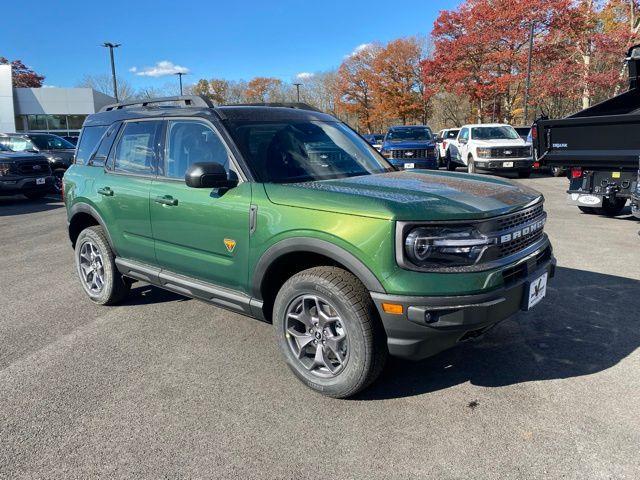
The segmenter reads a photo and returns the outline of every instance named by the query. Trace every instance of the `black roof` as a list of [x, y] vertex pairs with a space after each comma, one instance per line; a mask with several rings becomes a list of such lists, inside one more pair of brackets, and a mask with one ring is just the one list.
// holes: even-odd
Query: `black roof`
[[[105, 106], [99, 113], [89, 115], [86, 120], [84, 126], [109, 125], [117, 121], [140, 118], [157, 117], [209, 117], [223, 121], [272, 121], [293, 120], [338, 121], [333, 117], [321, 112], [308, 105], [296, 103], [252, 104], [213, 106], [207, 100], [191, 96], [184, 96], [180, 97], [172, 97], [136, 102], [130, 102]], [[166, 105], [170, 102], [174, 105]]]

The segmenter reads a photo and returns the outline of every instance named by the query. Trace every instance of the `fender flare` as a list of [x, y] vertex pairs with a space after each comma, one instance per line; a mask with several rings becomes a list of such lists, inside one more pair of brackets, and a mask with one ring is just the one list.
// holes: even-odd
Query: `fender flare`
[[[71, 223], [73, 219], [77, 214], [82, 213], [88, 214], [94, 218], [102, 228], [104, 231], [110, 246], [115, 255], [117, 256], [117, 252], [112, 241], [111, 236], [105, 223], [101, 216], [95, 208], [88, 204], [84, 203], [76, 203], [70, 208], [69, 212], [69, 216], [68, 227], [72, 224]], [[71, 240], [71, 233], [69, 228], [68, 228], [68, 232], [70, 238]]]
[[387, 292], [378, 279], [365, 264], [352, 254], [330, 242], [314, 238], [304, 237], [291, 237], [280, 241], [270, 247], [262, 254], [255, 267], [252, 282], [252, 293], [255, 298], [262, 299], [261, 286], [264, 278], [270, 266], [278, 259], [284, 255], [294, 252], [309, 252], [323, 255], [341, 264], [357, 277], [370, 292]]

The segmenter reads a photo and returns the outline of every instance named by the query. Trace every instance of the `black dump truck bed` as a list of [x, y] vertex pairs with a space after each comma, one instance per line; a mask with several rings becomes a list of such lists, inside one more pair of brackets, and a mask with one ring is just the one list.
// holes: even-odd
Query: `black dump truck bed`
[[639, 214], [638, 176], [640, 156], [640, 44], [629, 49], [626, 59], [629, 75], [629, 90], [614, 97], [562, 119], [543, 119], [536, 122], [533, 128], [534, 143], [538, 154], [538, 160], [542, 166], [567, 168], [569, 178], [568, 201], [588, 213], [603, 213], [609, 215], [616, 215], [622, 212], [627, 200], [631, 199], [633, 214]]

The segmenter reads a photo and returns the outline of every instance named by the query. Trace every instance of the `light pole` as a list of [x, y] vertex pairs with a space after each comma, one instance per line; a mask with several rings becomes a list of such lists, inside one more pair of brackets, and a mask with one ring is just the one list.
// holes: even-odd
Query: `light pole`
[[531, 76], [532, 54], [534, 35], [534, 23], [532, 20], [530, 25], [529, 46], [527, 71], [524, 100], [524, 124], [527, 125], [528, 115], [528, 109], [529, 95]]
[[293, 83], [295, 84], [292, 84], [296, 86], [297, 96], [297, 101], [299, 104], [300, 100], [300, 86], [304, 85], [301, 83]]
[[122, 45], [110, 42], [104, 42], [102, 46], [108, 48], [110, 52], [110, 58], [112, 74], [113, 88], [113, 93], [117, 103], [119, 101], [117, 89], [116, 71], [115, 70], [114, 54], [113, 50]]
[[174, 74], [177, 75], [179, 79], [180, 96], [184, 95], [183, 94], [182, 76], [186, 75], [186, 73], [182, 72], [178, 72]]

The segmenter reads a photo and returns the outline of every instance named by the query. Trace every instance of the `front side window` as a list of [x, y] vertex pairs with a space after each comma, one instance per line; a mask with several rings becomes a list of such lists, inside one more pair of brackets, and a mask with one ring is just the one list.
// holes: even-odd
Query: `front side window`
[[250, 167], [259, 181], [275, 183], [297, 182], [349, 177], [387, 172], [393, 169], [367, 142], [342, 123], [300, 120], [271, 122], [239, 122], [230, 124], [228, 128], [236, 143], [249, 163]]
[[149, 175], [154, 174], [156, 170], [158, 151], [158, 144], [162, 127], [162, 121], [135, 121], [126, 123], [122, 134], [115, 151], [114, 162], [114, 168], [115, 172], [128, 173], [142, 175]]
[[475, 140], [483, 140], [506, 139], [517, 139], [521, 137], [519, 135], [512, 126], [492, 126], [490, 127], [476, 127], [472, 128], [472, 138]]
[[410, 141], [427, 141], [433, 139], [432, 133], [429, 128], [423, 127], [416, 127], [414, 128], [409, 128], [393, 129], [388, 132], [387, 137], [387, 141], [395, 142]]
[[468, 139], [469, 131], [467, 128], [465, 128], [460, 131], [459, 136], [460, 139]]
[[220, 137], [207, 125], [201, 122], [184, 120], [186, 121], [170, 121], [168, 128], [168, 143], [165, 158], [165, 176], [178, 179], [184, 179], [186, 171], [191, 164], [203, 162], [214, 162], [222, 164], [229, 172], [229, 155]]

